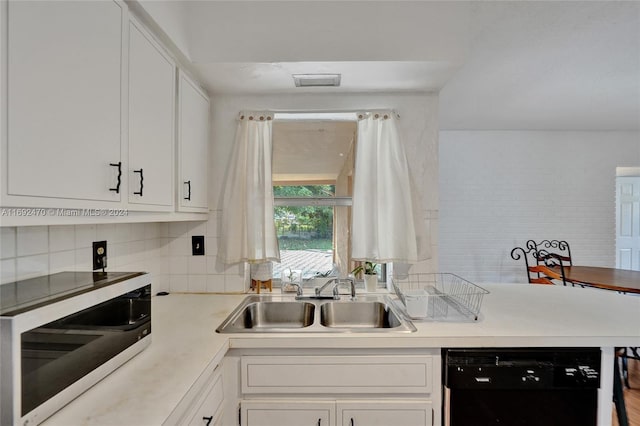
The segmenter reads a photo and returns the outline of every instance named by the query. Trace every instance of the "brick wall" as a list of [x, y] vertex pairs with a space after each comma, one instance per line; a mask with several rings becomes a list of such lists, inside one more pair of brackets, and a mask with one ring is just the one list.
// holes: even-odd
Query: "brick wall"
[[476, 282], [526, 282], [523, 264], [510, 259], [511, 248], [524, 244], [529, 239], [565, 239], [570, 243], [575, 264], [615, 267], [615, 178], [617, 166], [636, 166], [640, 164], [640, 132], [519, 131], [440, 131], [439, 167], [440, 202], [439, 269], [444, 272], [453, 272]]

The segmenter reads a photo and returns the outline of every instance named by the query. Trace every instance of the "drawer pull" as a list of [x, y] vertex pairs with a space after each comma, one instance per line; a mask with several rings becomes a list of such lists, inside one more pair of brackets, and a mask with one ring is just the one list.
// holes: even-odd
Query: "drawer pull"
[[188, 188], [188, 195], [185, 197], [183, 198], [186, 200], [191, 200], [191, 180], [184, 182], [185, 186], [186, 184]]
[[205, 421], [205, 426], [209, 426], [210, 425], [212, 420], [213, 420], [213, 416], [205, 416], [204, 418], [203, 416], [203, 421]]
[[140, 188], [138, 192], [133, 192], [134, 195], [140, 195], [142, 198], [143, 194], [143, 183], [144, 179], [143, 174], [143, 170], [142, 168], [139, 170], [135, 170], [132, 172], [136, 173], [139, 173], [140, 175]]
[[321, 426], [321, 418], [319, 418], [317, 424], [317, 426]]
[[119, 168], [118, 169], [117, 184], [115, 188], [109, 188], [110, 191], [115, 191], [113, 192], [119, 193], [120, 188], [121, 184], [122, 168], [122, 163], [121, 161], [117, 163], [110, 163], [110, 166]]
[[350, 418], [350, 422], [349, 426], [355, 426], [355, 422], [353, 418]]

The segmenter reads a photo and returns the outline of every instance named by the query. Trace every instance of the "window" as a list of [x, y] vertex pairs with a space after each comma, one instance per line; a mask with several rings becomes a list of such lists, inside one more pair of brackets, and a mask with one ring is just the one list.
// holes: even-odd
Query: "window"
[[[350, 260], [351, 202], [356, 136], [357, 127], [354, 113], [347, 117], [319, 114], [287, 114], [285, 118], [275, 114], [272, 132], [273, 146], [272, 173], [275, 206], [274, 215], [280, 249], [281, 263], [273, 265], [273, 279], [280, 279], [282, 271], [289, 268], [303, 271], [303, 278], [308, 279], [318, 273], [323, 274], [331, 271], [334, 265], [342, 272], [350, 272], [356, 265]], [[379, 279], [384, 282], [385, 266], [379, 265]]]
[[280, 120], [276, 114], [272, 129], [273, 147], [272, 172], [275, 202], [274, 216], [281, 253], [281, 264], [274, 264], [274, 279], [280, 278], [282, 269], [302, 269], [305, 279], [317, 273], [326, 273], [332, 270], [334, 264], [343, 271], [350, 270], [350, 212], [354, 157], [353, 152], [356, 133], [356, 124], [354, 120], [317, 118], [291, 119], [291, 114]]
[[[274, 277], [280, 277], [283, 269], [302, 269], [306, 279], [318, 273], [326, 273], [332, 270], [334, 262], [334, 207], [330, 205], [335, 193], [335, 185], [307, 185], [285, 186], [279, 185], [274, 187], [274, 196], [276, 200], [276, 205], [274, 209], [274, 217], [281, 255], [281, 263], [274, 265]], [[304, 205], [306, 200], [314, 204]]]

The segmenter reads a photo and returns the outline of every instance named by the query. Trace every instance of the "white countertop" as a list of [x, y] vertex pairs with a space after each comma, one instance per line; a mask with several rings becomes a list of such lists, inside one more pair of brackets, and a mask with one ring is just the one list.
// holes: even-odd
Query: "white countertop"
[[313, 348], [410, 348], [521, 346], [640, 346], [640, 296], [621, 295], [614, 292], [582, 288], [516, 284], [482, 285], [491, 292], [484, 297], [481, 316], [476, 323], [415, 322], [416, 333], [359, 334], [355, 333], [222, 335], [215, 333], [215, 329], [243, 299], [246, 295], [177, 294], [154, 297], [152, 308], [152, 345], [48, 419], [43, 425], [138, 425], [161, 425], [195, 381], [210, 363], [218, 363], [229, 348]]

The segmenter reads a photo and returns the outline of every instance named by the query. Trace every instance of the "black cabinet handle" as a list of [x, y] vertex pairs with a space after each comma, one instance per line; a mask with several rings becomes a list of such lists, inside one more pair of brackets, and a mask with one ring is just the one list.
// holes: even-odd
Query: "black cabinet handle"
[[321, 426], [321, 418], [319, 418], [317, 424], [317, 426]]
[[191, 182], [190, 180], [183, 183], [188, 186], [188, 195], [185, 197], [183, 198], [186, 200], [191, 200]]
[[350, 426], [355, 426], [355, 422], [353, 418], [350, 418]]
[[115, 188], [109, 188], [110, 191], [115, 191], [113, 192], [119, 193], [120, 188], [121, 184], [122, 168], [122, 162], [117, 162], [119, 163], [110, 163], [110, 166], [117, 167], [118, 169], [117, 184]]
[[205, 421], [205, 426], [209, 426], [212, 420], [213, 420], [213, 416], [205, 416], [204, 418], [203, 416], [203, 421]]
[[138, 195], [143, 196], [143, 183], [144, 179], [143, 174], [143, 170], [142, 167], [140, 170], [136, 170], [132, 171], [135, 173], [139, 173], [140, 175], [140, 188], [138, 192], [133, 192], [134, 195]]

